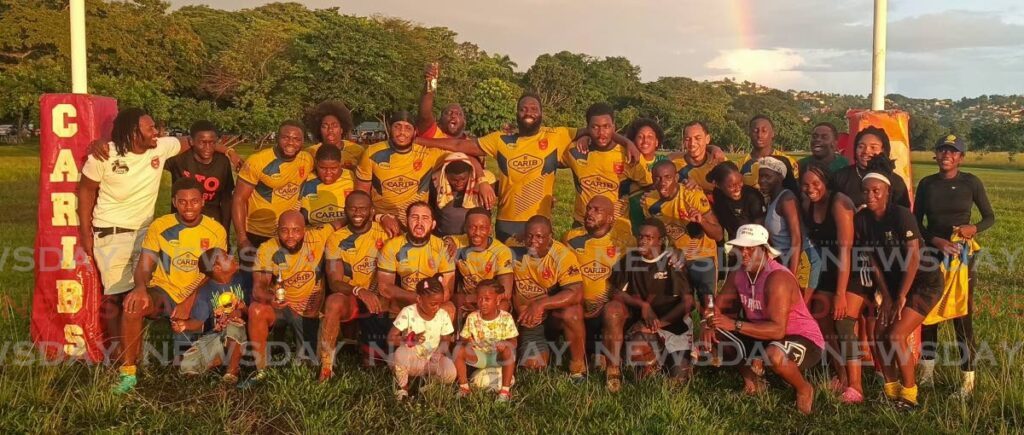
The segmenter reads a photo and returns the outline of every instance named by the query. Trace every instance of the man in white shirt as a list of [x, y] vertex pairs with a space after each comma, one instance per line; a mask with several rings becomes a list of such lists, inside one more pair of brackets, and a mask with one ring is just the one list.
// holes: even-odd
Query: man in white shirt
[[[104, 292], [100, 315], [108, 336], [116, 342], [120, 335], [121, 302], [124, 294], [134, 287], [133, 273], [147, 229], [153, 218], [155, 205], [159, 192], [164, 165], [168, 159], [189, 149], [191, 145], [187, 138], [159, 137], [154, 120], [143, 109], [129, 108], [119, 112], [113, 123], [110, 143], [94, 142], [90, 147], [90, 154], [82, 169], [82, 177], [78, 186], [79, 243], [82, 250], [92, 258], [100, 277]], [[238, 156], [218, 143], [218, 152], [228, 154], [234, 162]]]

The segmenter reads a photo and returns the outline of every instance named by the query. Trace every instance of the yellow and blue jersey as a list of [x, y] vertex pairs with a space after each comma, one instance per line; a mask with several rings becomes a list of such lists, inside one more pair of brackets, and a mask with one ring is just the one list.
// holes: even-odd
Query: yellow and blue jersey
[[153, 221], [149, 227], [142, 245], [142, 250], [157, 256], [157, 264], [148, 286], [162, 288], [176, 303], [180, 303], [193, 293], [204, 281], [205, 275], [199, 270], [199, 263], [202, 253], [209, 249], [214, 248], [227, 249], [227, 235], [224, 227], [215, 220], [204, 215], [197, 225], [190, 227], [181, 222], [176, 214], [167, 214]]
[[583, 288], [583, 309], [586, 317], [593, 317], [599, 314], [610, 298], [609, 282], [614, 265], [628, 249], [636, 246], [636, 239], [629, 231], [628, 227], [624, 229], [618, 226], [613, 226], [609, 232], [601, 237], [594, 237], [587, 233], [586, 229], [581, 227], [570, 230], [563, 236], [563, 241], [575, 254], [580, 265]]
[[630, 185], [627, 180], [642, 182], [646, 179], [642, 165], [627, 165], [628, 156], [624, 147], [617, 144], [606, 150], [591, 149], [586, 153], [582, 153], [574, 146], [570, 146], [563, 159], [565, 166], [572, 171], [574, 184], [577, 194], [574, 205], [573, 218], [575, 222], [583, 222], [586, 206], [590, 200], [598, 196], [604, 196], [611, 200], [615, 208], [615, 216], [619, 217], [624, 214], [625, 206], [621, 199], [629, 193]]
[[662, 199], [657, 191], [649, 191], [642, 197], [641, 204], [645, 217], [656, 217], [665, 223], [668, 238], [674, 246], [684, 251], [686, 259], [705, 258], [713, 258], [717, 256], [717, 248], [716, 241], [705, 234], [698, 224], [689, 222], [688, 215], [691, 210], [702, 215], [710, 211], [710, 204], [704, 192], [699, 189], [688, 189], [680, 185], [677, 193], [674, 197], [667, 199]]
[[[432, 235], [423, 246], [415, 246], [404, 234], [387, 241], [378, 256], [377, 265], [378, 271], [396, 274], [396, 282], [404, 291], [415, 292], [417, 283], [422, 280], [438, 274], [454, 272], [455, 266], [442, 239]], [[391, 302], [391, 311], [394, 315], [403, 307]]]
[[706, 193], [712, 192], [714, 188], [714, 184], [707, 180], [707, 175], [713, 168], [717, 166], [717, 162], [713, 160], [711, 156], [707, 155], [704, 163], [700, 165], [696, 165], [689, 163], [683, 156], [672, 160], [676, 167], [678, 176], [679, 183], [684, 184], [690, 179], [694, 182]]
[[524, 222], [535, 215], [551, 216], [556, 173], [562, 156], [570, 145], [576, 133], [575, 129], [563, 127], [541, 127], [537, 135], [529, 136], [507, 135], [502, 132], [494, 132], [478, 139], [478, 144], [484, 152], [495, 158], [498, 169], [498, 208], [497, 219], [501, 221]]
[[414, 143], [406, 152], [400, 152], [391, 146], [390, 142], [385, 141], [370, 145], [364, 154], [355, 172], [356, 179], [371, 183], [371, 193], [373, 204], [378, 214], [393, 214], [404, 224], [406, 219], [405, 212], [408, 205], [415, 201], [428, 201], [432, 170], [438, 161], [447, 153], [442, 150], [424, 147]]
[[257, 152], [248, 158], [237, 178], [255, 187], [248, 201], [248, 211], [246, 231], [264, 237], [275, 237], [279, 216], [288, 210], [298, 210], [300, 206], [299, 191], [313, 169], [312, 159], [308, 153], [299, 152], [293, 160], [286, 160], [279, 156], [276, 147]]
[[378, 292], [376, 282], [377, 258], [385, 243], [388, 238], [387, 234], [379, 224], [374, 221], [367, 232], [361, 234], [353, 233], [347, 226], [335, 231], [327, 241], [326, 260], [340, 260], [343, 268], [343, 281], [350, 285], [366, 288], [376, 293]]
[[[343, 139], [343, 147], [341, 151], [342, 157], [341, 165], [342, 164], [343, 169], [354, 170], [359, 163], [365, 150], [363, 146], [357, 143]], [[304, 151], [308, 153], [313, 158], [314, 162], [316, 153], [322, 145], [322, 143], [318, 143], [307, 148]], [[311, 174], [310, 178], [315, 177], [315, 174]]]
[[351, 170], [343, 169], [338, 179], [334, 183], [325, 184], [317, 177], [304, 182], [301, 191], [301, 212], [306, 219], [307, 223], [314, 226], [326, 225], [343, 217], [344, 213], [345, 197], [355, 189], [355, 182]]
[[582, 278], [578, 260], [574, 252], [560, 242], [552, 240], [552, 245], [545, 257], [537, 257], [530, 255], [527, 247], [521, 246], [517, 239], [512, 238], [509, 246], [513, 254], [514, 290], [513, 299], [515, 306], [524, 306], [537, 299], [553, 294], [567, 286], [582, 283]]
[[482, 250], [470, 246], [467, 235], [446, 236], [445, 240], [449, 240], [458, 248], [454, 259], [459, 279], [459, 287], [462, 292], [469, 294], [475, 294], [477, 285], [480, 281], [497, 278], [498, 276], [513, 273], [512, 256], [511, 250], [501, 242], [491, 238], [488, 242], [488, 246]]
[[275, 278], [271, 283], [271, 289], [277, 288], [276, 280], [279, 276], [285, 289], [286, 304], [294, 311], [304, 317], [317, 317], [324, 299], [323, 272], [322, 262], [328, 240], [335, 230], [330, 226], [314, 228], [307, 226], [302, 245], [294, 254], [281, 246], [279, 240], [275, 237], [262, 244], [259, 248], [253, 270], [272, 274]]

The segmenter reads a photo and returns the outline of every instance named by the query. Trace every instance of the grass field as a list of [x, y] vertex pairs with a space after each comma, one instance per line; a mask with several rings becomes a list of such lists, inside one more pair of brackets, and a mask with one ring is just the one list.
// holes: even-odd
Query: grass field
[[[981, 266], [981, 279], [976, 298], [976, 333], [982, 348], [976, 396], [965, 402], [949, 398], [960, 378], [957, 366], [939, 365], [936, 388], [922, 388], [919, 411], [903, 414], [878, 401], [880, 385], [866, 373], [866, 404], [857, 407], [843, 406], [823, 388], [827, 380], [821, 372], [812, 376], [818, 389], [813, 417], [802, 417], [792, 406], [794, 394], [774, 379], [768, 394], [747, 398], [738, 392], [742, 382], [735, 372], [703, 368], [687, 387], [673, 388], [660, 377], [635, 383], [630, 374], [619, 395], [606, 393], [603, 375], [594, 372], [584, 384], [571, 384], [562, 369], [541, 373], [520, 373], [512, 404], [498, 405], [491, 394], [479, 393], [468, 400], [456, 401], [453, 390], [433, 389], [407, 404], [394, 403], [389, 371], [357, 369], [354, 356], [343, 353], [336, 378], [326, 385], [316, 384], [314, 369], [288, 366], [274, 369], [272, 380], [259, 390], [242, 393], [220, 387], [217, 376], [187, 379], [151, 360], [141, 370], [138, 392], [126, 397], [114, 397], [107, 392], [116, 381], [116, 370], [79, 364], [52, 366], [19, 364], [17, 353], [28, 339], [33, 274], [15, 254], [31, 247], [35, 236], [38, 174], [38, 159], [33, 146], [0, 147], [0, 242], [0, 295], [5, 304], [0, 311], [0, 431], [60, 433], [95, 431], [128, 432], [345, 432], [548, 433], [703, 432], [721, 433], [840, 432], [914, 432], [1003, 433], [1020, 432], [1024, 426], [1024, 372], [1021, 368], [1024, 303], [1024, 273], [1017, 259], [1024, 250], [1024, 186], [1020, 183], [1024, 171], [968, 168], [985, 182], [997, 214], [997, 226], [979, 238], [989, 255]], [[556, 220], [559, 232], [566, 230], [573, 193], [570, 175], [562, 173], [559, 181]], [[934, 172], [935, 167], [917, 163], [914, 168], [918, 177]], [[952, 327], [943, 327], [940, 336], [947, 346], [952, 339]], [[167, 333], [165, 325], [151, 327], [150, 338]], [[166, 185], [157, 212], [168, 212]]]

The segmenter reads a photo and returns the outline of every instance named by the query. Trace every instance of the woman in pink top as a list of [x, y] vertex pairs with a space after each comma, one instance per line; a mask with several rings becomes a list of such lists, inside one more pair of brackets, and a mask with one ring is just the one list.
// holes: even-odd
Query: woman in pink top
[[731, 272], [715, 301], [715, 310], [704, 317], [704, 342], [717, 344], [713, 350], [727, 362], [733, 362], [738, 365], [745, 384], [744, 392], [752, 394], [764, 389], [763, 371], [749, 363], [756, 359], [764, 360], [772, 370], [796, 389], [796, 405], [800, 412], [807, 414], [811, 412], [814, 392], [813, 387], [802, 375], [802, 371], [819, 363], [824, 342], [819, 327], [804, 303], [797, 280], [789, 270], [775, 259], [779, 253], [769, 245], [768, 231], [761, 225], [750, 224], [739, 227], [735, 238], [726, 243], [727, 248], [737, 248], [741, 261], [740, 268]]

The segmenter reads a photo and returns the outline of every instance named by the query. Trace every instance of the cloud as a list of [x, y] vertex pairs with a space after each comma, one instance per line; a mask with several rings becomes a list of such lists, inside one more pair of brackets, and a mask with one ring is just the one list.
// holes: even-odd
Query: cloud
[[[401, 0], [298, 0], [314, 8], [337, 7], [345, 14], [397, 16], [430, 26], [445, 26], [459, 33], [458, 39], [475, 43], [487, 52], [507, 54], [524, 70], [540, 55], [565, 50], [599, 56], [625, 56], [641, 68], [644, 81], [666, 76], [710, 78], [746, 76], [755, 81], [774, 86], [865, 94], [870, 75], [872, 0], [726, 0], [637, 0], [625, 3], [614, 0], [531, 0], [524, 2], [461, 0], [436, 0], [428, 2]], [[890, 91], [924, 96], [947, 97], [1019, 89], [1019, 79], [1008, 79], [1024, 69], [1024, 9], [1017, 0], [987, 0], [981, 3], [958, 0], [903, 0], [890, 3], [888, 58]], [[174, 7], [202, 2], [220, 8], [256, 7], [268, 0], [242, 2], [223, 0], [170, 0]], [[937, 72], [920, 75], [921, 80], [912, 79], [916, 72]]]
[[791, 49], [773, 49], [769, 50], [759, 49], [741, 49], [737, 50], [725, 50], [719, 51], [719, 55], [704, 65], [711, 70], [723, 70], [732, 72], [753, 74], [758, 73], [767, 73], [793, 70], [804, 64], [804, 58]]

